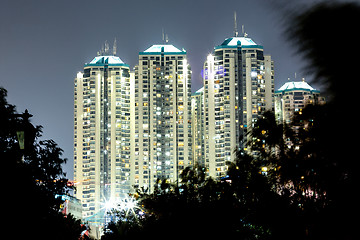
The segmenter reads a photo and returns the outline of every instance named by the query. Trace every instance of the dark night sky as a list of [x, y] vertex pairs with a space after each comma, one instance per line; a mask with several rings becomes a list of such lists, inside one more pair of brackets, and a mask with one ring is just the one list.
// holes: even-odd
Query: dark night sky
[[[151, 45], [161, 43], [163, 27], [168, 35], [171, 44], [187, 50], [189, 62], [193, 71], [192, 79], [194, 92], [203, 84], [200, 73], [205, 57], [212, 52], [214, 46], [221, 44], [225, 38], [233, 36], [233, 14], [236, 10], [239, 33], [243, 23], [248, 34], [256, 43], [264, 46], [264, 52], [271, 55], [275, 63], [275, 88], [278, 89], [290, 76], [293, 80], [295, 71], [299, 80], [304, 76], [311, 82], [311, 77], [303, 75], [302, 67], [304, 64], [284, 35], [284, 8], [274, 7], [274, 2], [282, 1], [256, 0], [134, 0], [119, 1], [113, 0], [64, 0], [60, 1], [54, 0], [35, 1], [1, 0], [0, 7], [0, 85], [8, 90], [8, 101], [17, 106], [18, 113], [28, 109], [33, 115], [32, 124], [44, 126], [43, 139], [54, 139], [64, 151], [64, 156], [69, 160], [64, 169], [72, 180], [73, 148], [73, 82], [77, 72], [82, 71], [84, 63], [91, 61], [106, 39], [111, 45], [116, 36], [118, 47], [118, 56], [132, 68], [137, 63], [139, 51], [143, 51]], [[303, 0], [307, 4], [319, 1]]]

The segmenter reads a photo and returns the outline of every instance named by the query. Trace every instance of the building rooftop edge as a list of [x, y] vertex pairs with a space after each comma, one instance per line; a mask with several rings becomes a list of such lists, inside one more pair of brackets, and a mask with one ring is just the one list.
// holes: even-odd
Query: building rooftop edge
[[184, 55], [186, 54], [186, 50], [184, 49], [181, 50], [175, 47], [174, 45], [170, 44], [155, 44], [151, 46], [144, 51], [140, 51], [139, 54], [140, 55], [157, 55], [161, 54], [170, 55]]
[[111, 55], [107, 55], [105, 56], [98, 56], [93, 59], [90, 63], [86, 63], [85, 62], [84, 67], [91, 66], [102, 66], [106, 65], [111, 66], [125, 66], [129, 67], [129, 65], [123, 62], [118, 56]]
[[313, 92], [320, 93], [320, 90], [313, 89], [313, 90], [308, 89], [304, 88], [296, 88], [294, 89], [290, 89], [280, 90], [276, 90], [275, 93], [280, 93], [294, 91], [304, 91]]
[[97, 63], [93, 64], [91, 63], [88, 63], [84, 64], [84, 67], [93, 66], [106, 66], [104, 65], [113, 66], [123, 66], [131, 68], [129, 67], [131, 66], [125, 63], [113, 64], [95, 64]]
[[[263, 49], [263, 46], [261, 45], [241, 45], [238, 47], [245, 48], [256, 48]], [[217, 45], [219, 46], [215, 46], [214, 49], [230, 48], [236, 48], [239, 46], [237, 45], [233, 46], [221, 45]]]
[[252, 40], [251, 38], [245, 37], [229, 37], [224, 40], [221, 45], [216, 46], [215, 49], [226, 48], [235, 48], [239, 47], [244, 48], [259, 48], [263, 49], [263, 46], [259, 45]]
[[274, 92], [277, 93], [293, 91], [304, 91], [315, 92], [320, 93], [320, 90], [315, 89], [308, 84], [308, 83], [304, 81], [300, 81], [296, 82], [295, 81], [291, 81], [283, 84], [279, 89]]

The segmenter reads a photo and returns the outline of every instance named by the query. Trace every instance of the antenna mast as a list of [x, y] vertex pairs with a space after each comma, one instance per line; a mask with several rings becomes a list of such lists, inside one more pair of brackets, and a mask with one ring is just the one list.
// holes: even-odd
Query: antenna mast
[[234, 33], [235, 37], [238, 37], [237, 25], [237, 21], [236, 16], [237, 18], [236, 13], [236, 11], [234, 11]]
[[162, 28], [162, 39], [163, 43], [166, 43], [164, 44], [168, 43], [169, 39], [168, 36], [169, 35], [165, 33], [164, 28]]
[[115, 56], [117, 52], [117, 44], [116, 37], [115, 37], [113, 45], [113, 55]]
[[109, 45], [106, 39], [104, 46], [104, 54], [108, 55], [109, 53]]
[[165, 42], [165, 39], [164, 28], [162, 28], [162, 41]]

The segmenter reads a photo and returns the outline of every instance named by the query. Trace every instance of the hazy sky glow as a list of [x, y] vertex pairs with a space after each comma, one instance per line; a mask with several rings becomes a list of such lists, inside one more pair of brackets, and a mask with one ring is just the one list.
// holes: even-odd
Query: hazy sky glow
[[[293, 80], [295, 71], [299, 80], [305, 77], [302, 68], [303, 64], [284, 35], [284, 10], [277, 10], [274, 4], [282, 1], [250, 0], [141, 0], [124, 1], [108, 0], [101, 1], [87, 0], [36, 0], [32, 1], [2, 0], [0, 10], [0, 85], [8, 90], [8, 101], [17, 106], [17, 111], [22, 112], [26, 109], [33, 115], [32, 122], [36, 125], [44, 125], [44, 139], [54, 139], [64, 151], [64, 156], [69, 160], [65, 168], [69, 178], [73, 179], [73, 83], [77, 72], [83, 70], [84, 63], [91, 61], [106, 39], [112, 45], [115, 37], [117, 41], [117, 55], [132, 68], [137, 64], [139, 52], [145, 50], [153, 44], [159, 44], [162, 40], [162, 27], [168, 35], [169, 42], [179, 48], [186, 48], [192, 72], [193, 93], [202, 86], [201, 69], [206, 58], [216, 45], [220, 45], [225, 38], [233, 36], [234, 27], [233, 14], [236, 10], [239, 33], [244, 23], [246, 32], [258, 45], [263, 45], [265, 54], [270, 54], [275, 63], [275, 88], [278, 89], [290, 76]], [[302, 1], [307, 4], [316, 1]]]

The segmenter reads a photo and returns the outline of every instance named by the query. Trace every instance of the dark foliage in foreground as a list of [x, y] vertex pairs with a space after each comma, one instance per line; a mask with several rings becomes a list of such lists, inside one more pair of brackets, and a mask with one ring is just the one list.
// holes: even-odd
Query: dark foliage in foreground
[[[78, 221], [70, 215], [65, 218], [63, 214], [59, 211], [61, 200], [54, 198], [57, 194], [61, 195], [66, 193], [71, 189], [67, 185], [68, 181], [62, 171], [61, 164], [65, 163], [67, 159], [61, 158], [63, 150], [52, 140], [47, 140], [39, 141], [42, 132], [40, 126], [33, 127], [28, 118], [32, 116], [26, 112], [23, 114], [18, 114], [14, 105], [9, 104], [6, 99], [7, 93], [6, 89], [0, 88], [0, 156], [5, 172], [6, 178], [3, 182], [5, 187], [3, 199], [6, 219], [6, 232], [10, 234], [10, 239], [78, 239], [82, 230], [79, 219]], [[24, 146], [20, 148], [18, 136], [19, 132], [24, 132]]]
[[356, 226], [353, 220], [356, 216], [354, 210], [356, 206], [354, 194], [356, 190], [355, 181], [357, 168], [355, 163], [357, 162], [357, 145], [358, 121], [353, 103], [358, 102], [358, 91], [360, 83], [358, 74], [346, 74], [351, 69], [357, 69], [360, 65], [360, 48], [351, 46], [350, 42], [357, 41], [353, 39], [360, 26], [360, 3], [340, 3], [335, 1], [319, 4], [300, 15], [295, 15], [292, 21], [293, 27], [289, 25], [289, 36], [298, 50], [299, 54], [305, 57], [307, 61], [306, 69], [315, 76], [314, 82], [323, 86], [329, 97], [328, 102], [325, 106], [308, 108], [304, 114], [297, 119], [309, 123], [312, 127], [302, 132], [304, 140], [302, 155], [312, 165], [307, 174], [314, 173], [309, 180], [313, 182], [312, 185], [325, 194], [326, 206], [322, 211], [318, 211], [319, 218], [313, 220], [318, 226], [314, 231], [320, 236], [329, 239], [354, 239]]

